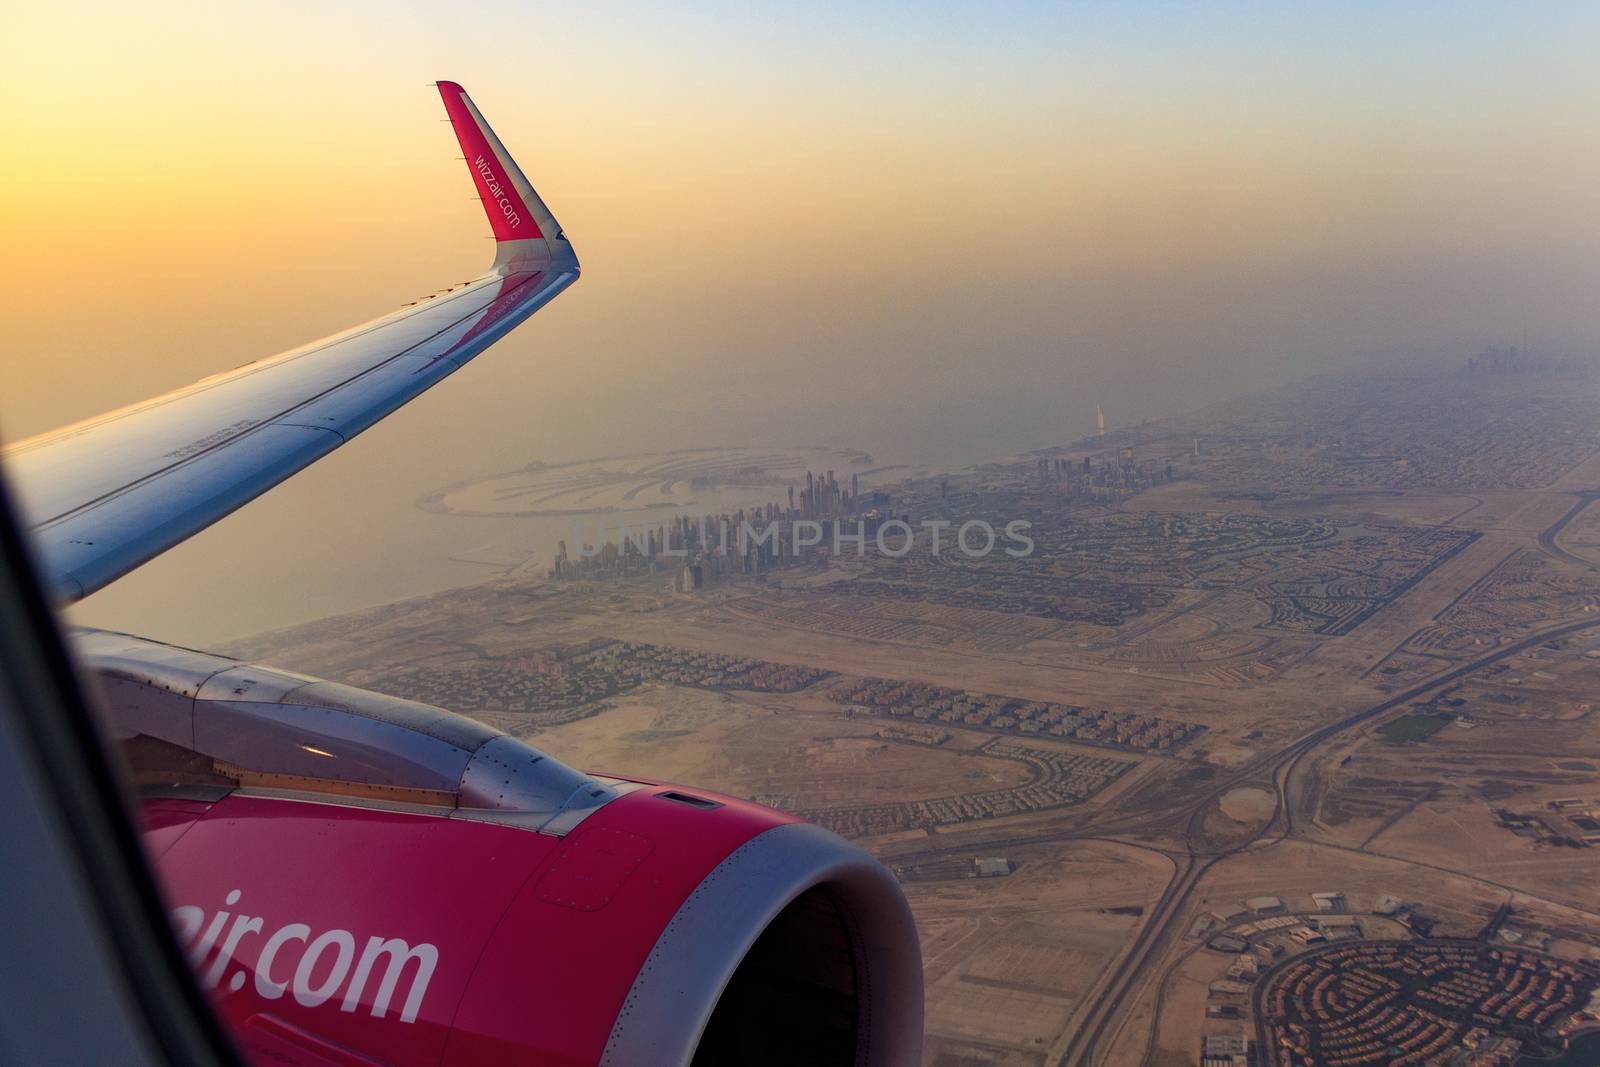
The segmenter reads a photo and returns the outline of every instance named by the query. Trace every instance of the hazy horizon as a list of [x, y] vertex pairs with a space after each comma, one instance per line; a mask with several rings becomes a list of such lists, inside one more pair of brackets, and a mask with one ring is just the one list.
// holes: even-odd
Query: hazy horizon
[[0, 180], [7, 243], [0, 270], [13, 308], [0, 427], [12, 441], [317, 337], [479, 272], [488, 257], [485, 225], [429, 80], [461, 80], [561, 220], [585, 264], [582, 282], [470, 368], [305, 474], [81, 606], [79, 619], [191, 642], [219, 641], [283, 619], [404, 596], [419, 561], [456, 536], [412, 515], [411, 501], [439, 485], [541, 460], [650, 449], [817, 439], [946, 463], [1061, 443], [1090, 429], [1097, 402], [1121, 425], [1328, 370], [1521, 341], [1582, 355], [1599, 350], [1600, 149], [1587, 137], [1600, 81], [1588, 54], [1600, 14], [1582, 5], [1331, 6], [1315, 12], [1238, 4], [1201, 13], [1166, 4], [1016, 5], [924, 15], [873, 8], [619, 7], [565, 11], [435, 7], [171, 5], [155, 11], [94, 4], [15, 12], [0, 80], [27, 103], [8, 124], [14, 163]]

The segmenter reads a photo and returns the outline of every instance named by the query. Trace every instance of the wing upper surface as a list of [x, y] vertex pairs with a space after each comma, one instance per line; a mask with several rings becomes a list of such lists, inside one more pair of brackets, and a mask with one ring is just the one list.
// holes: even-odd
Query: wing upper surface
[[487, 191], [486, 172], [528, 213], [525, 224], [511, 228], [499, 202], [484, 194], [484, 206], [499, 243], [492, 271], [361, 326], [136, 404], [19, 443], [5, 450], [5, 463], [33, 533], [42, 568], [63, 602], [87, 595], [218, 520], [335, 448], [429, 388], [499, 339], [576, 280], [580, 267], [563, 233], [459, 86], [441, 82], [439, 88], [481, 193]]

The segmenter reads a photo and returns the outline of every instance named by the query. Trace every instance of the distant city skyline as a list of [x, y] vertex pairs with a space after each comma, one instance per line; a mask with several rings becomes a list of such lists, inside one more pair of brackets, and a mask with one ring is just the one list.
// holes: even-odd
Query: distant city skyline
[[1121, 426], [1327, 369], [1520, 342], [1582, 355], [1600, 348], [1599, 152], [1584, 137], [1600, 87], [1589, 52], [1600, 14], [1589, 6], [1331, 4], [1319, 7], [1010, 4], [920, 13], [873, 6], [524, 9], [387, 5], [260, 9], [240, 3], [129, 8], [96, 1], [67, 10], [26, 4], [11, 14], [0, 80], [24, 106], [12, 118], [13, 165], [0, 178], [0, 208], [9, 237], [0, 265], [11, 309], [0, 430], [11, 441], [314, 339], [482, 268], [490, 244], [429, 81], [461, 79], [583, 249], [585, 279], [538, 324], [338, 456], [83, 607], [107, 623], [165, 603], [175, 619], [218, 610], [199, 590], [243, 582], [263, 598], [292, 584], [310, 560], [288, 558], [309, 513], [350, 536], [309, 597], [336, 583], [389, 600], [429, 539], [410, 515], [410, 500], [439, 486], [541, 458], [828, 434], [862, 447], [949, 463], [1035, 448], [1090, 431], [1095, 397]]

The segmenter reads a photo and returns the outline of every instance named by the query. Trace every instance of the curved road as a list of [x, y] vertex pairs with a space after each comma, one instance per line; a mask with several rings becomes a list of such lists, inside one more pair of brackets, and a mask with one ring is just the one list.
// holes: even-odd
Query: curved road
[[1545, 552], [1558, 559], [1589, 569], [1593, 569], [1593, 563], [1579, 557], [1557, 545], [1556, 539], [1567, 525], [1575, 519], [1600, 497], [1600, 491], [1588, 490], [1575, 494], [1578, 498], [1572, 508], [1553, 524], [1537, 536], [1538, 543]]

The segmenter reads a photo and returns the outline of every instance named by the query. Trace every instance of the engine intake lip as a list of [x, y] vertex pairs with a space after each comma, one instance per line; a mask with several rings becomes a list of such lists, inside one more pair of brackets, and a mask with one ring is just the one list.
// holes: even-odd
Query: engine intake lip
[[824, 888], [839, 912], [851, 944], [855, 973], [855, 1067], [913, 1067], [920, 1063], [923, 1019], [922, 967], [919, 942], [910, 909], [893, 875], [867, 853], [832, 833], [807, 823], [788, 823], [760, 833], [724, 859], [684, 901], [660, 935], [623, 1002], [599, 1063], [604, 1067], [649, 1063], [690, 1067], [718, 1003], [757, 940], [803, 893]]

